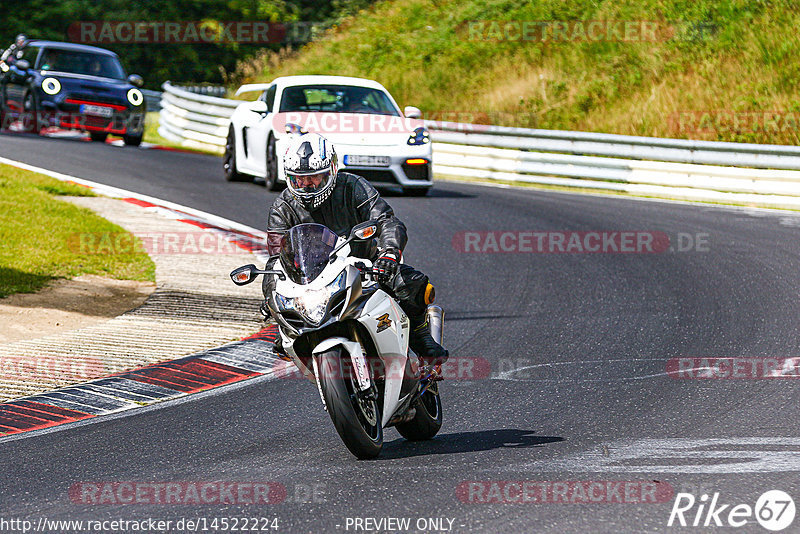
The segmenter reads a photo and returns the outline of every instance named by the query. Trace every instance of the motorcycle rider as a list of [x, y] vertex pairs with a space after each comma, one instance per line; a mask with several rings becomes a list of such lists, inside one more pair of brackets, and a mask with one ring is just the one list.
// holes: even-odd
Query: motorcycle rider
[[[283, 158], [286, 188], [275, 201], [269, 211], [267, 231], [273, 237], [301, 223], [316, 223], [324, 225], [339, 235], [348, 235], [356, 224], [373, 219], [378, 221], [377, 243], [351, 243], [352, 255], [373, 260], [373, 272], [382, 288], [397, 300], [411, 322], [410, 347], [427, 365], [436, 366], [447, 360], [449, 352], [432, 338], [426, 314], [427, 305], [432, 303], [435, 295], [433, 287], [425, 274], [400, 261], [407, 239], [406, 228], [371, 184], [362, 177], [339, 170], [337, 156], [331, 142], [315, 132], [292, 137]], [[272, 292], [275, 277], [264, 277], [263, 289], [265, 297]]]
[[23, 50], [28, 42], [27, 36], [23, 34], [18, 34], [12, 44], [0, 56], [0, 62], [4, 62], [11, 67], [18, 59], [22, 57]]

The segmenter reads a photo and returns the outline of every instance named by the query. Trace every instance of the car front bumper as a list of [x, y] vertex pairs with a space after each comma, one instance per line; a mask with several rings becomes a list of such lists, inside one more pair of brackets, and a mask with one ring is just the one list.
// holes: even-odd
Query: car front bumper
[[[350, 145], [333, 142], [341, 170], [362, 176], [373, 183], [399, 185], [405, 188], [430, 188], [433, 184], [432, 157], [432, 150], [430, 144], [420, 145], [408, 145], [400, 147], [393, 145], [382, 146], [376, 145]], [[347, 163], [354, 156], [366, 159], [373, 157], [386, 159], [385, 163], [355, 164]], [[278, 163], [279, 175], [282, 181], [284, 175], [282, 162], [280, 157]], [[283, 154], [279, 143], [278, 154]], [[287, 138], [283, 138], [278, 142], [285, 143]]]
[[[140, 135], [144, 130], [145, 114], [146, 110], [144, 105], [133, 108], [122, 104], [107, 102], [94, 99], [69, 96], [64, 96], [57, 99], [46, 98], [40, 101], [41, 110], [45, 115], [43, 122], [51, 126], [93, 132], [103, 132], [118, 135]], [[96, 113], [100, 109], [104, 113]]]

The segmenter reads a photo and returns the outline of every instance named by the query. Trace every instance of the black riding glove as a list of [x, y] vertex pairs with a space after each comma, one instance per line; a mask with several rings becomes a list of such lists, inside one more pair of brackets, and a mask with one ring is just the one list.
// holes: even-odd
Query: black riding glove
[[378, 282], [382, 284], [387, 284], [397, 272], [400, 256], [400, 252], [395, 249], [387, 249], [380, 253], [378, 259], [374, 262], [372, 270], [373, 274], [377, 277]]

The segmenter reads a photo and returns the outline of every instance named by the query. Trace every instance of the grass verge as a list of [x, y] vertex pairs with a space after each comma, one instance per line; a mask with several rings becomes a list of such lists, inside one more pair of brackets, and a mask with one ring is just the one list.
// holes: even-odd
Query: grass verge
[[5, 165], [0, 165], [0, 284], [0, 298], [16, 293], [36, 292], [52, 280], [59, 278], [70, 278], [84, 274], [94, 274], [118, 279], [155, 281], [155, 265], [145, 252], [110, 254], [81, 254], [78, 244], [81, 234], [128, 234], [124, 229], [98, 216], [89, 210], [61, 200], [57, 196], [95, 196], [92, 192], [84, 187], [59, 181], [43, 175]]
[[[374, 78], [386, 86], [401, 105], [420, 106], [426, 118], [538, 128], [604, 132], [635, 135], [763, 143], [800, 144], [800, 97], [796, 87], [800, 74], [800, 12], [796, 0], [642, 0], [638, 2], [618, 2], [614, 0], [543, 0], [535, 1], [487, 0], [384, 0], [350, 18], [299, 51], [268, 52], [240, 64], [231, 79], [241, 83], [270, 80], [277, 76], [297, 74], [339, 74]], [[587, 33], [594, 22], [610, 29], [655, 27], [658, 31], [619, 34], [612, 31]], [[526, 37], [516, 30], [521, 23], [548, 28], [551, 33], [532, 32]]]

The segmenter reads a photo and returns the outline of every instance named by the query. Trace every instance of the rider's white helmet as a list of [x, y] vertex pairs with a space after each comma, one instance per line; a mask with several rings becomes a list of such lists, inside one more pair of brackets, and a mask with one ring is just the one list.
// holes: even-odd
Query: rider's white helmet
[[331, 194], [334, 188], [338, 169], [337, 157], [332, 143], [317, 133], [307, 133], [302, 135], [291, 138], [283, 158], [284, 171], [287, 185], [290, 191], [306, 209], [311, 210], [319, 208]]

